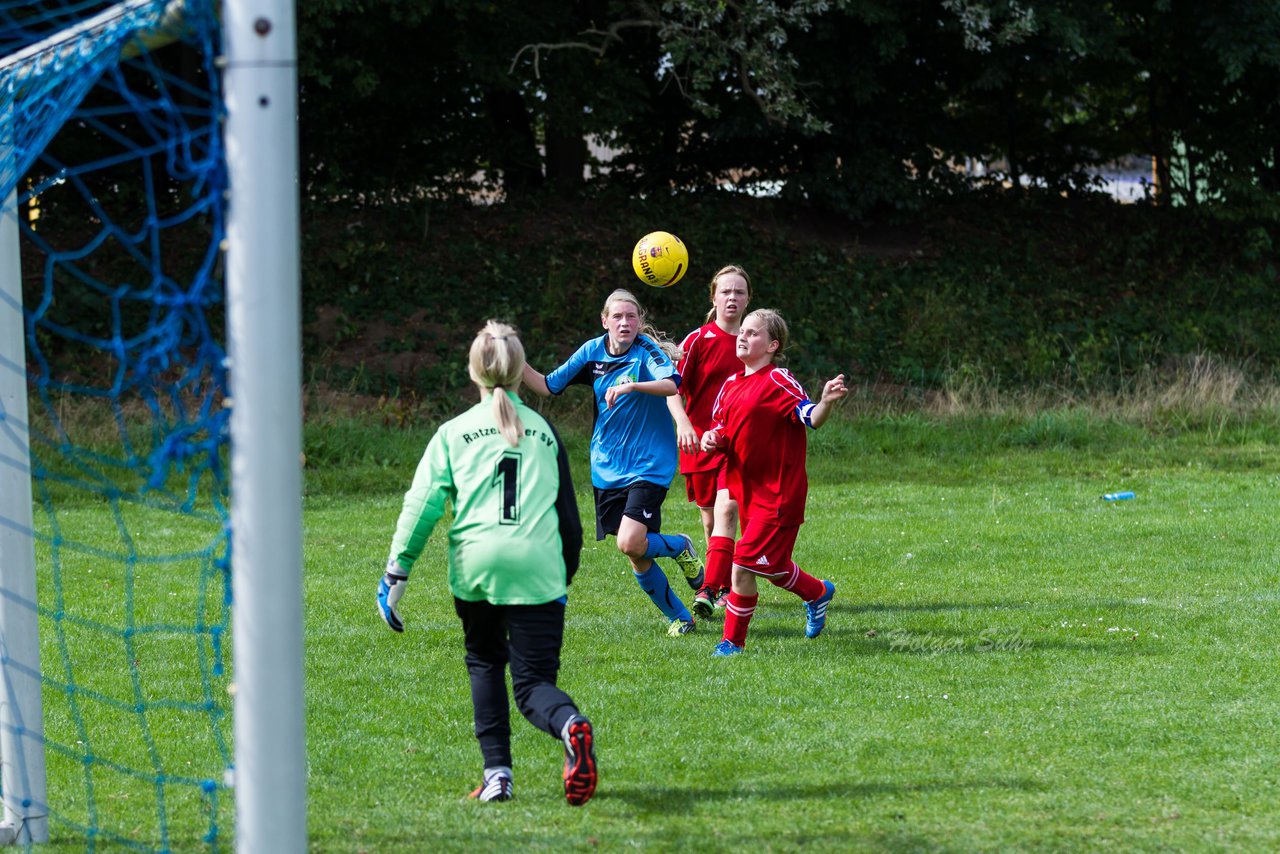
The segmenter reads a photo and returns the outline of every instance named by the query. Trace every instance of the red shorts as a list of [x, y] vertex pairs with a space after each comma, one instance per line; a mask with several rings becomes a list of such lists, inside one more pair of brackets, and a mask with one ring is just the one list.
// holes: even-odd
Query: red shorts
[[713, 471], [704, 471], [685, 474], [687, 500], [694, 503], [701, 508], [713, 508], [716, 502], [716, 496], [719, 490], [727, 488], [726, 467], [722, 465]]
[[793, 551], [800, 526], [779, 526], [753, 522], [746, 520], [741, 538], [737, 542], [733, 557], [733, 564], [764, 574], [772, 574], [789, 571]]

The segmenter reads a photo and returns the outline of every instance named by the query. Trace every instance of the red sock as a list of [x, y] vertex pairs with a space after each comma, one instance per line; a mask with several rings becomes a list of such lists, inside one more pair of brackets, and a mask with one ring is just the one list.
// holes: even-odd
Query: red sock
[[808, 574], [792, 560], [789, 572], [784, 575], [769, 578], [774, 585], [792, 592], [799, 596], [804, 602], [811, 602], [822, 596], [825, 592], [825, 586], [822, 581]]
[[705, 572], [705, 585], [719, 589], [729, 588], [730, 584], [734, 541], [732, 537], [716, 536], [711, 536], [708, 542], [707, 556]]
[[748, 596], [730, 592], [726, 606], [723, 639], [728, 640], [737, 646], [744, 646], [749, 624], [758, 601], [758, 595]]

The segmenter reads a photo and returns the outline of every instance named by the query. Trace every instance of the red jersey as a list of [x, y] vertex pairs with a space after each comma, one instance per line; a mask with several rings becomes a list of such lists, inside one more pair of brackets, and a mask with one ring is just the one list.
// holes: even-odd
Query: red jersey
[[780, 526], [798, 526], [803, 523], [807, 489], [806, 461], [807, 435], [814, 407], [801, 385], [786, 368], [771, 366], [750, 375], [739, 372], [725, 381], [714, 406], [714, 427], [722, 436], [722, 448], [726, 454], [729, 491], [740, 504], [742, 518]]
[[[680, 392], [690, 421], [700, 434], [710, 429], [713, 422], [712, 411], [716, 396], [726, 379], [743, 368], [736, 354], [736, 335], [726, 332], [713, 321], [687, 334], [681, 344], [682, 357], [677, 366], [681, 379]], [[681, 450], [679, 455], [680, 473], [685, 474], [716, 470], [722, 459], [716, 454], [707, 454], [700, 451], [690, 454]]]

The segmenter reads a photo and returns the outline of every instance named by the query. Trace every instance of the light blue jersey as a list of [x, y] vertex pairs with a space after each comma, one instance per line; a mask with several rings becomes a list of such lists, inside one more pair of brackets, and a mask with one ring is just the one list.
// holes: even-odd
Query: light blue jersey
[[640, 334], [627, 352], [617, 356], [609, 354], [607, 334], [586, 342], [564, 363], [546, 376], [547, 388], [556, 395], [574, 383], [592, 385], [595, 406], [591, 447], [591, 470], [593, 486], [602, 489], [620, 488], [642, 480], [668, 489], [675, 474], [678, 458], [674, 425], [664, 397], [641, 393], [628, 394], [618, 398], [612, 408], [605, 407], [605, 393], [609, 387], [625, 382], [645, 382], [672, 378], [679, 385], [680, 377], [672, 361], [651, 338]]

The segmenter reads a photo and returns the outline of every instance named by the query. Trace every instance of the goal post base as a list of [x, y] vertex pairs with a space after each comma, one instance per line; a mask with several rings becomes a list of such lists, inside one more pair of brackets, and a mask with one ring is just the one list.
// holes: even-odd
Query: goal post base
[[49, 823], [47, 815], [36, 816], [32, 815], [23, 819], [21, 823], [15, 823], [11, 821], [0, 821], [0, 846], [26, 845], [49, 842]]

